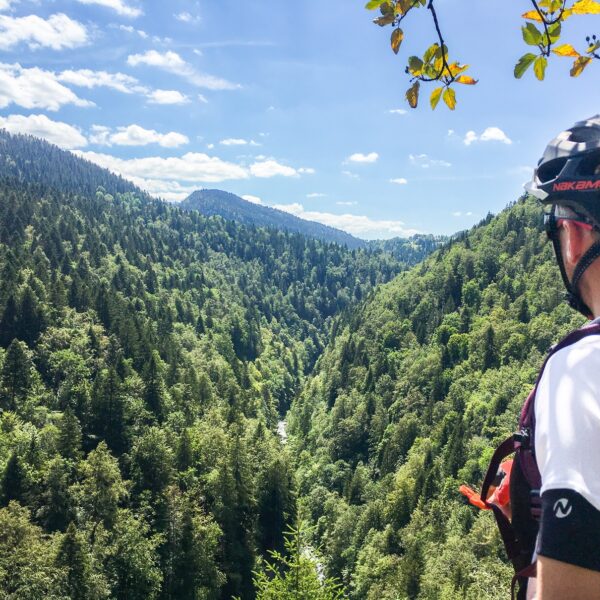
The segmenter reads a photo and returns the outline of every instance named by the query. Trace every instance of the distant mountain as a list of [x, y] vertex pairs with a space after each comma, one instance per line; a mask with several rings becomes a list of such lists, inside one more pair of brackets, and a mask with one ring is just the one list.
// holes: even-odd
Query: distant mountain
[[283, 211], [249, 202], [234, 194], [216, 189], [204, 189], [193, 192], [190, 196], [180, 203], [181, 208], [189, 210], [197, 210], [207, 217], [217, 215], [229, 220], [233, 220], [240, 223], [274, 228], [298, 233], [327, 242], [333, 242], [346, 246], [351, 249], [365, 247], [368, 243], [345, 232], [319, 223], [302, 219]]
[[373, 240], [368, 243], [369, 248], [373, 250], [380, 250], [391, 254], [398, 260], [407, 265], [414, 265], [424, 260], [430, 254], [446, 243], [450, 240], [449, 236], [425, 234], [419, 234], [406, 238], [397, 237], [385, 240]]
[[127, 180], [109, 171], [41, 139], [29, 135], [11, 134], [0, 128], [0, 178], [42, 185], [64, 192], [93, 196], [99, 187], [111, 195], [130, 192], [139, 197], [149, 198], [149, 195]]

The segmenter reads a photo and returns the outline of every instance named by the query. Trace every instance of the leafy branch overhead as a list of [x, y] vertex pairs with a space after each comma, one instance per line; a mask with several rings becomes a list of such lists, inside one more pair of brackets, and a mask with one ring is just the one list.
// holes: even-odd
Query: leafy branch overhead
[[[392, 51], [397, 55], [405, 36], [401, 24], [411, 11], [425, 8], [431, 17], [438, 40], [428, 47], [422, 57], [410, 55], [405, 71], [410, 77], [411, 85], [405, 95], [411, 108], [417, 108], [421, 83], [441, 83], [430, 93], [430, 106], [435, 109], [441, 98], [450, 110], [454, 110], [456, 105], [456, 95], [454, 84], [474, 85], [478, 81], [465, 73], [469, 66], [451, 59], [443, 36], [433, 0], [370, 0], [365, 7], [369, 10], [378, 10], [381, 14], [373, 22], [381, 27], [389, 26], [393, 29], [390, 42]], [[586, 37], [586, 48], [579, 53], [569, 42], [558, 45], [563, 22], [573, 15], [600, 14], [600, 3], [596, 0], [529, 0], [534, 8], [521, 16], [528, 22], [522, 27], [523, 40], [527, 45], [537, 48], [537, 52], [528, 52], [519, 59], [514, 69], [515, 78], [521, 78], [531, 65], [538, 80], [544, 80], [548, 59], [552, 54], [575, 59], [569, 74], [576, 78], [593, 59], [600, 59], [600, 42], [595, 35]]]

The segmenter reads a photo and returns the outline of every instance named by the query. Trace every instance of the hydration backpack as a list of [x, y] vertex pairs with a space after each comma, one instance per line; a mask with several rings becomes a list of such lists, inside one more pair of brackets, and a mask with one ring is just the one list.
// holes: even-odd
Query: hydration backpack
[[[552, 347], [541, 369], [535, 384], [524, 404], [520, 415], [518, 431], [502, 442], [493, 454], [478, 499], [474, 492], [466, 486], [461, 486], [460, 490], [475, 506], [493, 511], [508, 557], [512, 563], [515, 571], [511, 587], [511, 598], [515, 598], [516, 587], [519, 583], [519, 590], [516, 596], [517, 600], [525, 600], [528, 577], [536, 577], [536, 564], [533, 559], [541, 514], [540, 490], [542, 482], [535, 456], [535, 398], [538, 386], [548, 360], [558, 351], [571, 345], [590, 335], [600, 335], [600, 323], [592, 323], [571, 333], [560, 342]], [[499, 499], [498, 491], [501, 486], [505, 489], [508, 482], [510, 493], [510, 503]], [[514, 458], [512, 462], [504, 460], [513, 454]]]

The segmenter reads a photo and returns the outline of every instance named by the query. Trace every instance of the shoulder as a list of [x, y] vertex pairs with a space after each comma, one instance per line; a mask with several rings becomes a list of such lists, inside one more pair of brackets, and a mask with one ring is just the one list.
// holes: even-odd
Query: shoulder
[[569, 389], [582, 387], [589, 383], [595, 387], [600, 388], [600, 334], [591, 334], [559, 350], [550, 357], [544, 369], [538, 388], [552, 384], [552, 389], [557, 393], [554, 384], [563, 385], [567, 384]]
[[600, 335], [590, 335], [556, 352], [547, 363], [538, 386], [535, 401], [535, 415], [536, 419], [535, 442], [536, 456], [543, 483], [542, 491], [561, 488], [571, 489], [579, 493], [600, 510], [600, 461], [589, 459], [600, 455]]

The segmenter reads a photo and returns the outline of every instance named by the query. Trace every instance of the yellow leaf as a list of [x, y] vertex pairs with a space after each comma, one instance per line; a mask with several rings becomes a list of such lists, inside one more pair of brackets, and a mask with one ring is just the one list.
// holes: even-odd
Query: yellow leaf
[[420, 84], [419, 81], [415, 81], [413, 85], [407, 90], [406, 94], [406, 98], [411, 108], [416, 108], [418, 101], [418, 97]]
[[456, 62], [454, 62], [449, 65], [449, 69], [452, 75], [452, 76], [456, 76], [465, 71], [469, 68], [469, 65], [461, 65]]
[[595, 0], [579, 0], [572, 6], [571, 10], [573, 14], [600, 14], [600, 3]]
[[475, 79], [467, 75], [462, 75], [458, 77], [455, 80], [457, 83], [469, 85], [474, 85], [478, 82]]
[[394, 53], [398, 54], [399, 49], [404, 37], [404, 33], [403, 33], [402, 29], [398, 28], [393, 31], [391, 38], [391, 46]]
[[592, 59], [591, 57], [583, 56], [579, 56], [575, 61], [570, 71], [570, 75], [573, 77], [579, 76], [587, 65]]
[[532, 10], [523, 14], [522, 17], [526, 19], [533, 20], [540, 22], [542, 22], [542, 19], [539, 14], [536, 10]]
[[440, 100], [443, 89], [443, 87], [440, 87], [435, 89], [432, 93], [430, 97], [430, 103], [432, 110], [435, 109]]
[[456, 98], [454, 89], [450, 88], [446, 88], [443, 94], [443, 99], [446, 104], [450, 110], [454, 110], [456, 105]]
[[568, 44], [564, 44], [557, 47], [552, 50], [555, 54], [560, 56], [577, 57], [581, 55], [576, 51], [572, 45]]

